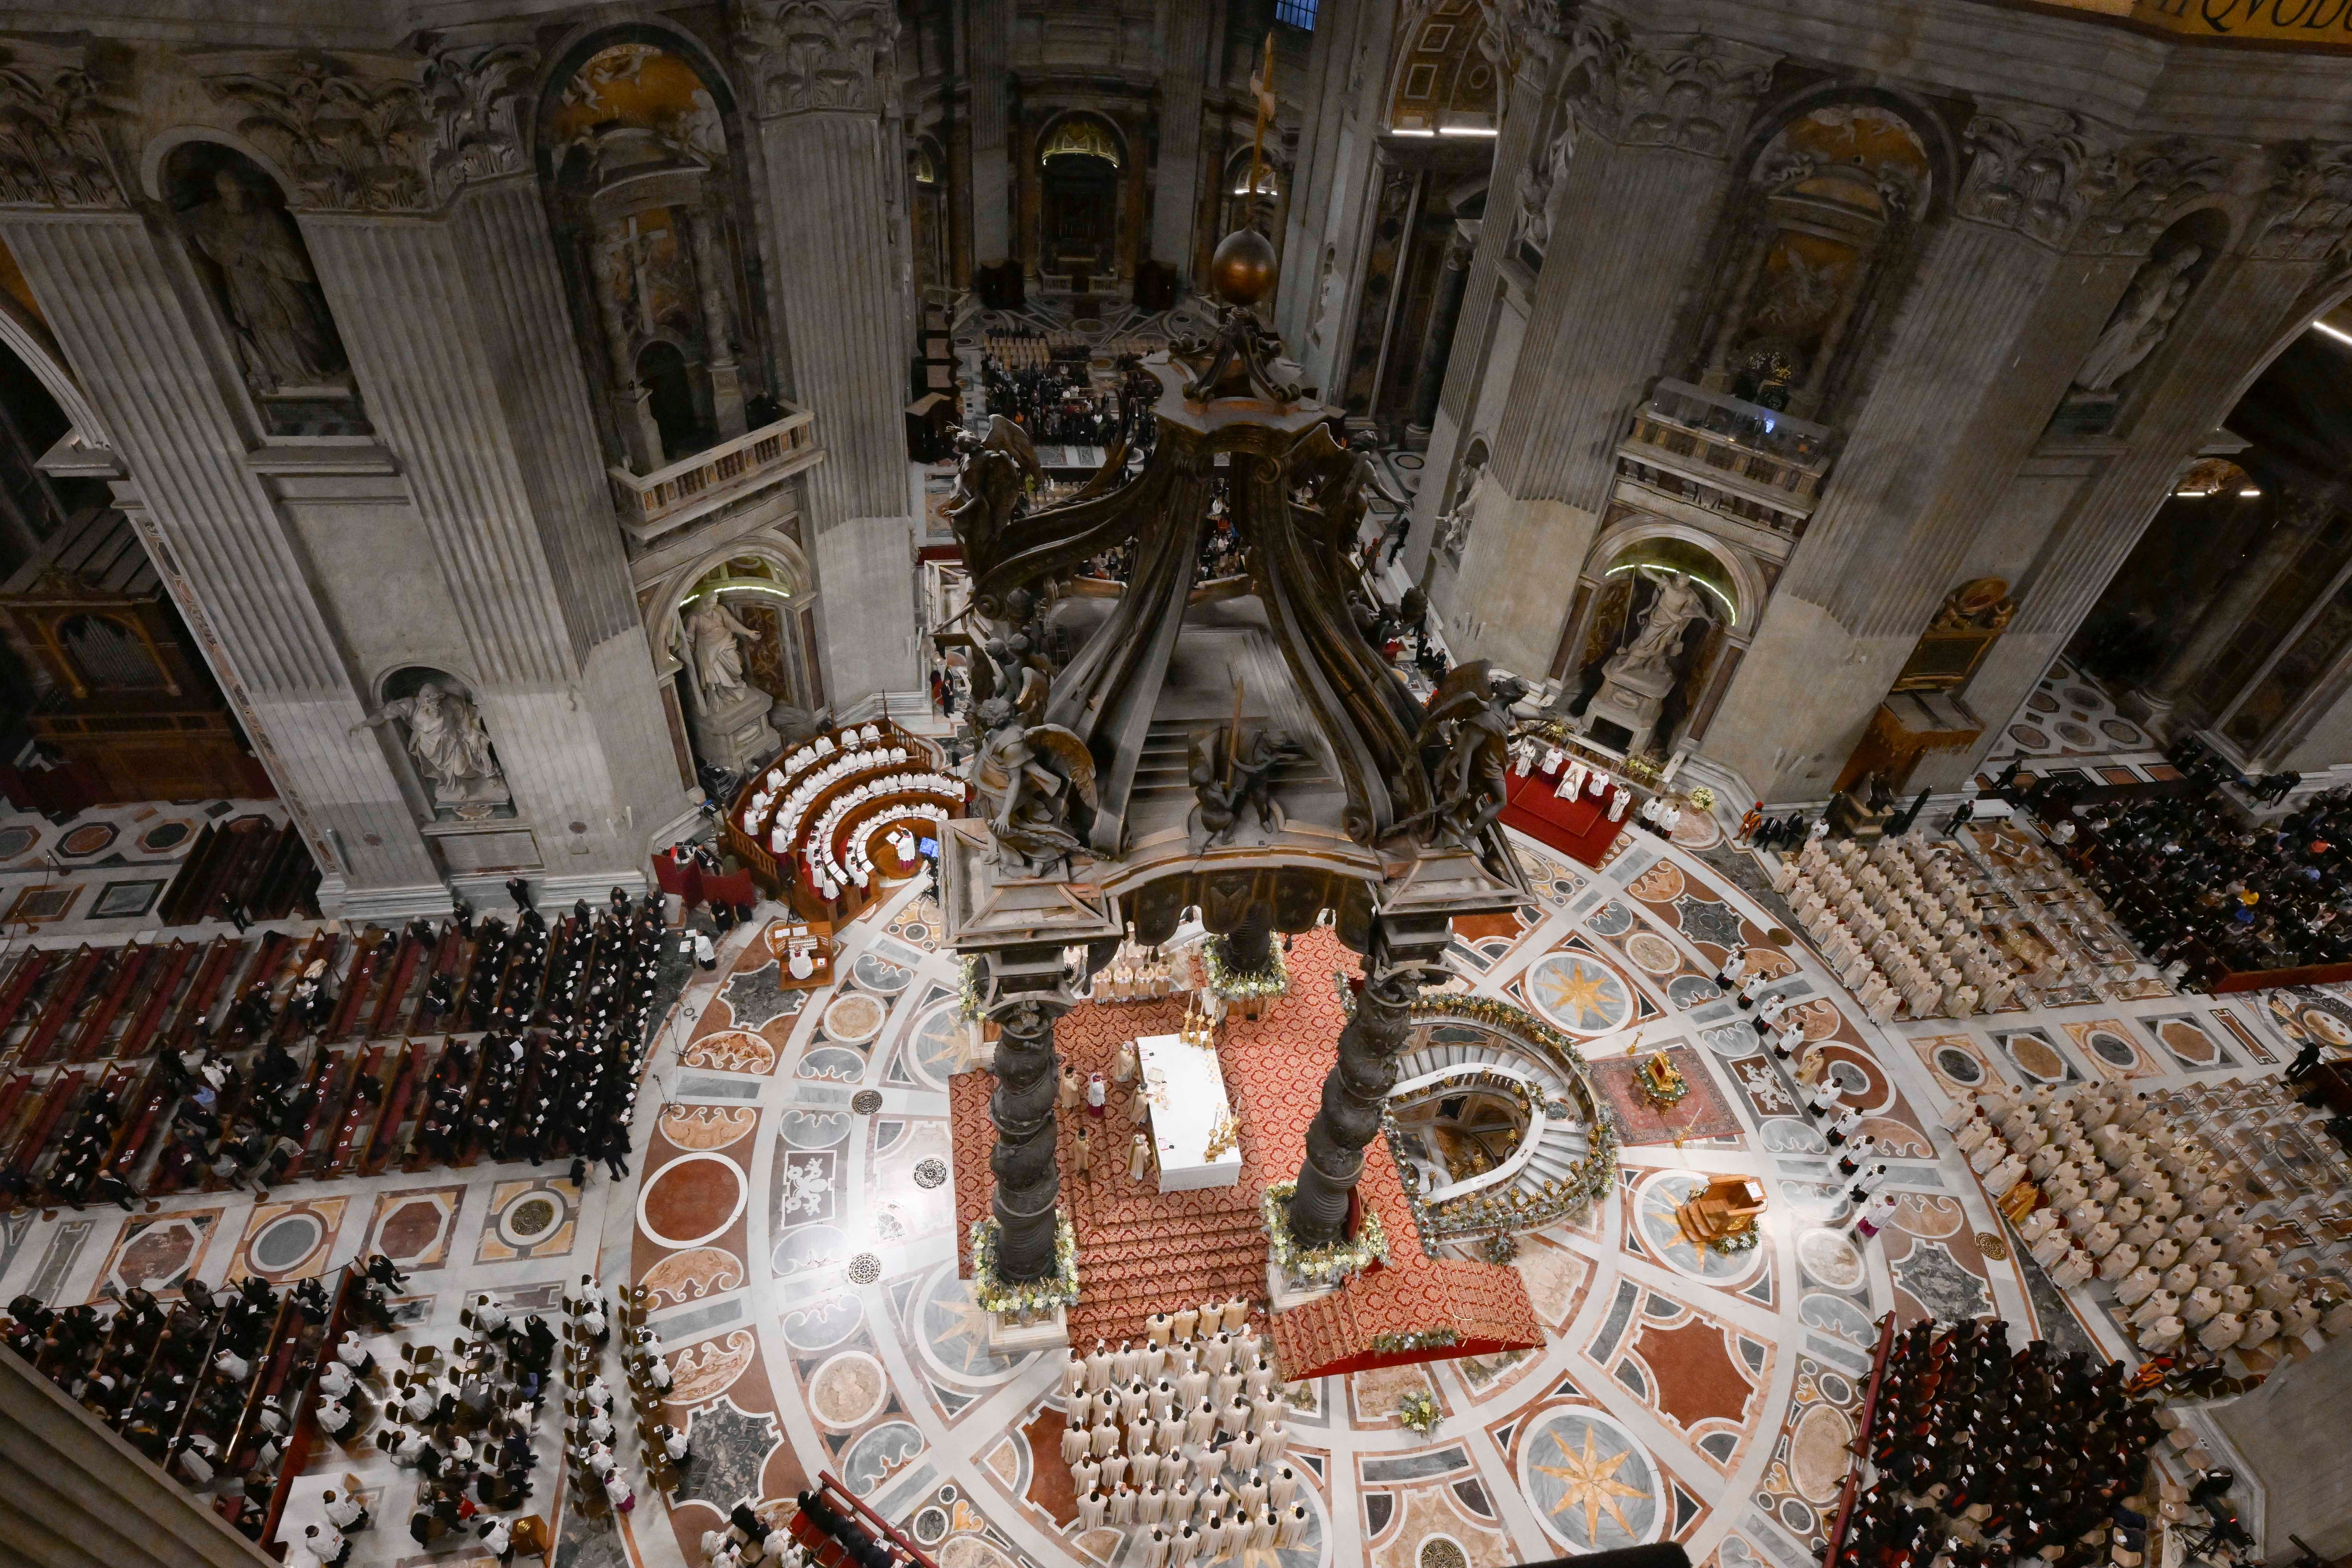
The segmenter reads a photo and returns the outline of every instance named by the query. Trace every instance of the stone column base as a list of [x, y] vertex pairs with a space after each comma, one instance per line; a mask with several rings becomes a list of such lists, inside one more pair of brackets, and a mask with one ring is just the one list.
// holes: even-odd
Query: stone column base
[[2139, 689], [2135, 689], [2124, 694], [2117, 706], [2125, 714], [2137, 721], [2158, 741], [2168, 740], [2178, 700], [2157, 698]]
[[1277, 1265], [1269, 1260], [1266, 1269], [1270, 1310], [1277, 1313], [1331, 1294], [1339, 1289], [1344, 1280], [1328, 1284], [1303, 1285], [1293, 1283]]
[[1036, 1319], [1025, 1324], [1015, 1321], [1010, 1314], [991, 1314], [989, 1338], [990, 1350], [1001, 1354], [1016, 1355], [1036, 1351], [1067, 1347], [1070, 1343], [1066, 1321], [1066, 1309], [1056, 1307], [1049, 1318]]

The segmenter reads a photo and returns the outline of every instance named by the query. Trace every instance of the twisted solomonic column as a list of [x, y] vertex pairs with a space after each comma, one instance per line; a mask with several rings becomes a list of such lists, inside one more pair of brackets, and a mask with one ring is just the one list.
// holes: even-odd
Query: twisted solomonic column
[[1053, 1033], [1055, 1020], [1067, 1005], [1024, 996], [1008, 1001], [994, 1016], [1002, 1029], [991, 1068], [997, 1080], [989, 1106], [998, 1137], [990, 1161], [995, 1184], [991, 1209], [999, 1228], [995, 1272], [1005, 1281], [1038, 1280], [1054, 1273], [1058, 1190], [1056, 1094], [1059, 1068]]
[[1410, 1008], [1422, 987], [1421, 969], [1381, 964], [1368, 955], [1365, 983], [1338, 1044], [1338, 1060], [1324, 1081], [1319, 1110], [1310, 1127], [1287, 1221], [1292, 1244], [1302, 1249], [1325, 1246], [1344, 1239], [1351, 1194], [1361, 1173], [1364, 1149], [1381, 1131], [1382, 1107], [1397, 1076], [1397, 1059], [1407, 1044], [1411, 1029]]

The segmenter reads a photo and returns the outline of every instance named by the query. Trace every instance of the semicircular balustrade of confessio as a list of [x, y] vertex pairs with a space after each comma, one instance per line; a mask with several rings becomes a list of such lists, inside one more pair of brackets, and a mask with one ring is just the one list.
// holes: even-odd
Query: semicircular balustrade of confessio
[[[1528, 1011], [1494, 999], [1444, 993], [1423, 996], [1414, 1004], [1412, 1042], [1401, 1058], [1385, 1113], [1391, 1144], [1424, 1244], [1527, 1232], [1583, 1218], [1595, 1196], [1609, 1191], [1616, 1171], [1617, 1135], [1614, 1123], [1586, 1076], [1582, 1058], [1571, 1041]], [[1486, 1169], [1458, 1176], [1427, 1157], [1428, 1149], [1404, 1124], [1433, 1103], [1475, 1093], [1517, 1107], [1518, 1137], [1508, 1153]]]

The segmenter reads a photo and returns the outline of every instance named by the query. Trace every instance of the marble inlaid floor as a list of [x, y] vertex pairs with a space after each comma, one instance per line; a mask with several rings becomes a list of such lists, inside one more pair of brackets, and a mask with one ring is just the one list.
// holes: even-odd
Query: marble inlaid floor
[[[1475, 991], [1523, 1003], [1580, 1039], [1606, 1096], [1630, 1046], [1675, 1050], [1696, 1091], [1667, 1124], [1629, 1122], [1620, 1190], [1584, 1222], [1527, 1237], [1517, 1264], [1548, 1336], [1541, 1351], [1320, 1380], [1297, 1388], [1295, 1454], [1311, 1482], [1312, 1547], [1249, 1568], [1452, 1561], [1487, 1566], [1666, 1537], [1719, 1568], [1807, 1568], [1841, 1479], [1874, 1320], [1990, 1310], [2053, 1336], [2126, 1349], [2105, 1313], [2023, 1278], [1975, 1183], [1933, 1129], [1950, 1095], [1977, 1083], [2274, 1073], [2303, 1013], [2345, 1006], [2327, 993], [2282, 1002], [2181, 997], [1876, 1027], [1801, 947], [1770, 959], [1878, 1137], [1897, 1150], [1898, 1223], [1857, 1245], [1822, 1140], [1796, 1112], [1796, 1088], [1709, 980], [1725, 940], [1762, 941], [1773, 920], [1694, 851], [1637, 834], [1597, 873], [1518, 840], [1542, 907], [1455, 944], [1454, 961]], [[782, 1500], [829, 1469], [955, 1568], [1121, 1564], [1127, 1545], [1115, 1531], [1077, 1533], [1047, 1356], [999, 1357], [957, 1271], [947, 1083], [978, 1058], [956, 1015], [958, 977], [929, 900], [908, 886], [846, 931], [832, 988], [792, 992], [747, 931], [688, 990], [655, 1054], [630, 1182], [571, 1192], [557, 1168], [499, 1167], [283, 1188], [265, 1213], [238, 1194], [180, 1199], [133, 1217], [110, 1208], [9, 1219], [0, 1236], [0, 1290], [85, 1300], [109, 1278], [335, 1267], [379, 1245], [415, 1260], [418, 1326], [446, 1336], [461, 1289], [544, 1290], [583, 1271], [646, 1287], [674, 1361], [673, 1417], [690, 1417], [701, 1458], [670, 1513], [648, 1492], [627, 1525], [566, 1521], [560, 1563], [675, 1564], [738, 1498]], [[1736, 1258], [1695, 1253], [1674, 1229], [1673, 1206], [1707, 1174], [1760, 1175], [1771, 1198], [1761, 1247]], [[402, 1477], [352, 1449], [304, 1479], [308, 1497], [347, 1467], [390, 1491], [380, 1517], [404, 1517]], [[1445, 1418], [1427, 1437], [1399, 1426], [1397, 1401], [1416, 1388], [1434, 1394]], [[360, 1538], [359, 1568], [415, 1559], [405, 1535], [382, 1529]], [[1720, 858], [1719, 824], [1686, 819], [1686, 838]]]

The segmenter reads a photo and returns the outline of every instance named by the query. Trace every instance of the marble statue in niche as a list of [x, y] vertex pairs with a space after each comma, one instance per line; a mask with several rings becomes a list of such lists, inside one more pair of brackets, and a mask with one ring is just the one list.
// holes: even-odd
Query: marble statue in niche
[[343, 353], [306, 251], [284, 215], [257, 195], [239, 174], [226, 168], [213, 172], [211, 197], [180, 214], [180, 221], [192, 244], [216, 269], [218, 297], [232, 328], [247, 376], [260, 395], [341, 387], [349, 383]]
[[707, 700], [715, 704], [745, 692], [743, 642], [759, 635], [733, 615], [716, 594], [709, 594], [684, 617], [684, 628], [697, 679]]
[[402, 726], [404, 743], [426, 782], [436, 806], [502, 803], [511, 798], [477, 707], [463, 692], [428, 679], [411, 696], [392, 700], [352, 731], [395, 722]]
[[2074, 380], [2074, 386], [2089, 392], [2109, 392], [2163, 342], [2195, 284], [2195, 268], [2204, 253], [2200, 246], [2189, 244], [2149, 259], [2132, 280]]
[[1489, 467], [1487, 458], [1482, 452], [1468, 466], [1466, 481], [1454, 507], [1439, 519], [1435, 535], [1435, 548], [1451, 563], [1458, 566], [1476, 516], [1476, 508], [1487, 480]]
[[1697, 588], [1686, 574], [1664, 568], [1643, 566], [1636, 569], [1638, 575], [1652, 584], [1657, 592], [1634, 637], [1610, 664], [1610, 673], [1616, 677], [1666, 673], [1690, 621], [1706, 617], [1706, 606]]

